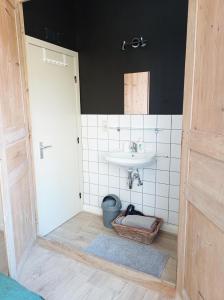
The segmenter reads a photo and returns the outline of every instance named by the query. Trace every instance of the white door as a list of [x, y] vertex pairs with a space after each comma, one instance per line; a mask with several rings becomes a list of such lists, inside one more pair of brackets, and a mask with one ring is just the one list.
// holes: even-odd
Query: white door
[[31, 119], [33, 138], [33, 145], [36, 180], [38, 224], [38, 235], [44, 236], [77, 214], [81, 209], [81, 201], [79, 197], [80, 185], [79, 151], [77, 142], [79, 118], [80, 118], [78, 85], [74, 79], [78, 74], [78, 60], [77, 53], [28, 37], [27, 40], [27, 48], [31, 114]]

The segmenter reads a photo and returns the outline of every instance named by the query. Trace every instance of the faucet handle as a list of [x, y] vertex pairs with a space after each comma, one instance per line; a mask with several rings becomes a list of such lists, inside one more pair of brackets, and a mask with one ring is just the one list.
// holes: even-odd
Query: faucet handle
[[136, 142], [132, 141], [131, 140], [129, 148], [131, 152], [137, 152], [138, 148], [138, 146]]

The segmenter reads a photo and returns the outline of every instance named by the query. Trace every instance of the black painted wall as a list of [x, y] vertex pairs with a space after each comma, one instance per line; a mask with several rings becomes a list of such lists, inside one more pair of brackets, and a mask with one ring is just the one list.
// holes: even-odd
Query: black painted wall
[[31, 0], [23, 4], [24, 14], [25, 28], [26, 34], [58, 45], [70, 49], [76, 49], [74, 44], [75, 40], [74, 23], [74, 1], [70, 0], [63, 1], [59, 0]]
[[[65, 47], [79, 51], [81, 95], [81, 107], [82, 113], [91, 114], [122, 114], [124, 110], [123, 74], [130, 72], [150, 71], [151, 80], [150, 99], [150, 114], [181, 114], [183, 103], [184, 66], [185, 58], [187, 11], [187, 0], [79, 0], [73, 1], [33, 0], [24, 5], [25, 24], [27, 34], [47, 40], [44, 28], [48, 27], [55, 32], [60, 32], [61, 42], [51, 41]], [[140, 49], [130, 49], [126, 52], [121, 51], [122, 40], [130, 40], [132, 37], [142, 35], [149, 41], [148, 47]]]

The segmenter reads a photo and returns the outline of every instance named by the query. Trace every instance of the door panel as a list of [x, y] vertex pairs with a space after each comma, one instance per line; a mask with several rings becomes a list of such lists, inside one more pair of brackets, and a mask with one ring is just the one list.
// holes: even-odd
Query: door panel
[[199, 211], [191, 204], [189, 204], [188, 210], [190, 222], [187, 231], [187, 235], [186, 264], [185, 287], [186, 290], [190, 299], [214, 299], [219, 300], [223, 299], [224, 291], [223, 279], [224, 273], [223, 274], [224, 266], [223, 253], [224, 245], [223, 232], [220, 230]]
[[224, 259], [223, 255], [224, 239], [224, 134], [224, 61], [223, 57], [224, 43], [224, 2], [220, 0], [189, 0], [188, 32], [185, 80], [184, 117], [183, 146], [181, 176], [181, 201], [178, 252], [178, 291], [180, 296], [185, 299], [208, 300], [221, 300], [224, 296], [223, 280], [224, 272]]
[[25, 84], [25, 67], [23, 41], [23, 21], [21, 4], [16, 1], [2, 0], [0, 3], [0, 84], [0, 157], [1, 161], [0, 176], [3, 210], [5, 218], [5, 232], [10, 273], [13, 277], [17, 276], [21, 266], [36, 237], [33, 187], [32, 174], [32, 168], [29, 131], [27, 101], [27, 96]]
[[[77, 140], [78, 133], [77, 126], [77, 121], [79, 114], [77, 107], [78, 98], [76, 93], [77, 85], [74, 80], [76, 59], [75, 53], [68, 55], [66, 50], [46, 43], [41, 47], [42, 41], [32, 39], [30, 43], [28, 38], [27, 51], [28, 57], [29, 83], [31, 106], [31, 112], [36, 183], [37, 197], [38, 223], [38, 234], [42, 236], [47, 234], [71, 218], [81, 210], [81, 201], [79, 197], [80, 188], [79, 183], [80, 178], [78, 149]], [[40, 154], [40, 143], [51, 147], [44, 150]]]

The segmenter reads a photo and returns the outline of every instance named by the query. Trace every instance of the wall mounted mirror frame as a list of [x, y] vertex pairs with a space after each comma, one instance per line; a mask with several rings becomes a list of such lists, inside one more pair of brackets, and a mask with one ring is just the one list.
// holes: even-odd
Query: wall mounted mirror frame
[[149, 114], [149, 109], [150, 87], [150, 72], [137, 72], [135, 73], [128, 73], [124, 74], [124, 113], [127, 114]]

